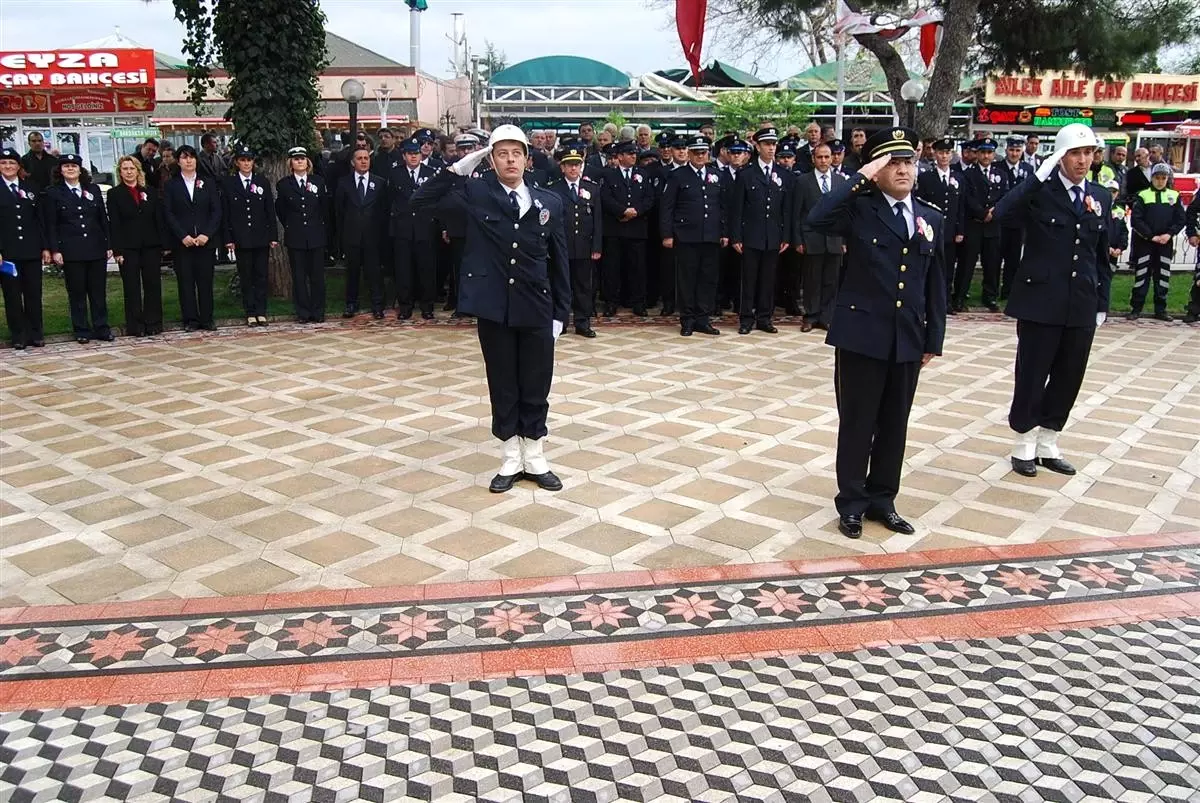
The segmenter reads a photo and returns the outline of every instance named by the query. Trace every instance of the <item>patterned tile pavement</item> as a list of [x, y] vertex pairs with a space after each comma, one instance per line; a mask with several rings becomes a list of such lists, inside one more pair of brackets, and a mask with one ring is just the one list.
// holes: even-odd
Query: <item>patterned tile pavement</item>
[[665, 326], [607, 326], [596, 341], [565, 336], [560, 342], [548, 454], [568, 485], [559, 495], [522, 488], [498, 498], [483, 487], [497, 463], [475, 334], [469, 327], [328, 326], [300, 331], [286, 326], [82, 348], [66, 345], [0, 358], [0, 607], [183, 598], [667, 569], [1039, 542], [1200, 529], [1200, 341], [1189, 327], [1116, 324], [1100, 329], [1087, 382], [1063, 444], [1081, 474], [1020, 482], [1007, 471], [1005, 408], [1011, 390], [1012, 324], [978, 319], [952, 322], [946, 353], [923, 376], [913, 417], [901, 510], [920, 525], [915, 537], [897, 536], [871, 524], [860, 543], [841, 539], [834, 526], [832, 355], [817, 336], [786, 325], [779, 334], [682, 339]]
[[1200, 787], [1200, 618], [1189, 618], [1007, 637], [883, 647], [846, 652], [602, 672], [132, 705], [81, 706], [0, 714], [0, 797], [14, 801], [105, 799], [271, 801], [345, 800], [530, 801], [855, 801], [886, 800], [1189, 801]]

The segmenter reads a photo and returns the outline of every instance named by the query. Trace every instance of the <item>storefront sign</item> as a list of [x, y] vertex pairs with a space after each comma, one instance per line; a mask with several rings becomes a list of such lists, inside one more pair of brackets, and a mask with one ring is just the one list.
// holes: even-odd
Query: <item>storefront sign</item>
[[161, 133], [158, 128], [150, 127], [142, 127], [140, 128], [119, 128], [110, 130], [110, 138], [116, 139], [131, 138], [129, 139], [161, 138]]
[[1017, 103], [1120, 109], [1153, 109], [1168, 108], [1200, 111], [1200, 75], [1138, 74], [1126, 80], [1091, 79], [1073, 72], [1046, 73], [1031, 77], [1027, 75], [987, 76], [985, 99], [989, 103]]
[[16, 89], [70, 90], [85, 87], [111, 88], [120, 87], [144, 87], [153, 89], [155, 80], [155, 60], [153, 51], [144, 49], [123, 49], [108, 51], [93, 50], [79, 51], [0, 52], [0, 88]]
[[974, 122], [979, 125], [1048, 128], [1057, 128], [1072, 123], [1079, 123], [1098, 128], [1113, 128], [1118, 123], [1115, 111], [1103, 109], [1060, 107], [1043, 106], [1026, 108], [1009, 106], [979, 106], [975, 111]]
[[120, 112], [147, 113], [153, 110], [155, 105], [153, 89], [130, 89], [126, 90], [78, 90], [71, 92], [25, 92], [0, 94], [0, 114], [17, 114], [46, 113], [75, 116], [94, 114], [111, 114]]

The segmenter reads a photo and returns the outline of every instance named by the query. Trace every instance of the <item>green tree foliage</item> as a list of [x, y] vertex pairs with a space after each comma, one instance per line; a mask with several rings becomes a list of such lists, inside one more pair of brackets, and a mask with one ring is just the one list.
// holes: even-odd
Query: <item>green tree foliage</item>
[[811, 114], [811, 107], [794, 101], [792, 92], [774, 90], [735, 90], [716, 94], [713, 112], [715, 128], [719, 135], [727, 131], [743, 132], [757, 128], [761, 121], [770, 121], [780, 128], [785, 129], [790, 126], [804, 126]]
[[625, 116], [617, 109], [612, 109], [598, 127], [602, 127], [606, 123], [611, 123], [619, 129], [626, 125], [627, 123]]

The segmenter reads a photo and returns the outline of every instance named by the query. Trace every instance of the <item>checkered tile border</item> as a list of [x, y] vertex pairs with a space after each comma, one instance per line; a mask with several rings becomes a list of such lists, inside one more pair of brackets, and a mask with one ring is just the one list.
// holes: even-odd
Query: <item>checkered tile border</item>
[[1200, 589], [1200, 548], [1176, 547], [1079, 555], [1021, 561], [952, 564], [875, 573], [780, 577], [741, 582], [720, 581], [668, 586], [526, 596], [182, 616], [125, 621], [0, 625], [0, 680], [71, 678], [102, 674], [224, 668], [504, 650], [513, 647], [544, 647], [834, 624], [1184, 592]]

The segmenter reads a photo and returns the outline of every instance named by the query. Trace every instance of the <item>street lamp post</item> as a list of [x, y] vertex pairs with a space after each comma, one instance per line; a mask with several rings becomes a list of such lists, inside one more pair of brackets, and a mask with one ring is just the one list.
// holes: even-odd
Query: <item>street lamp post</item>
[[356, 141], [358, 125], [357, 112], [358, 103], [365, 97], [365, 87], [358, 79], [350, 78], [343, 82], [340, 89], [343, 99], [348, 103], [349, 111], [349, 125], [350, 129], [349, 138], [349, 147], [353, 147]]
[[928, 88], [926, 82], [919, 78], [910, 78], [901, 86], [901, 96], [906, 105], [906, 127], [915, 129], [917, 107], [925, 95]]

